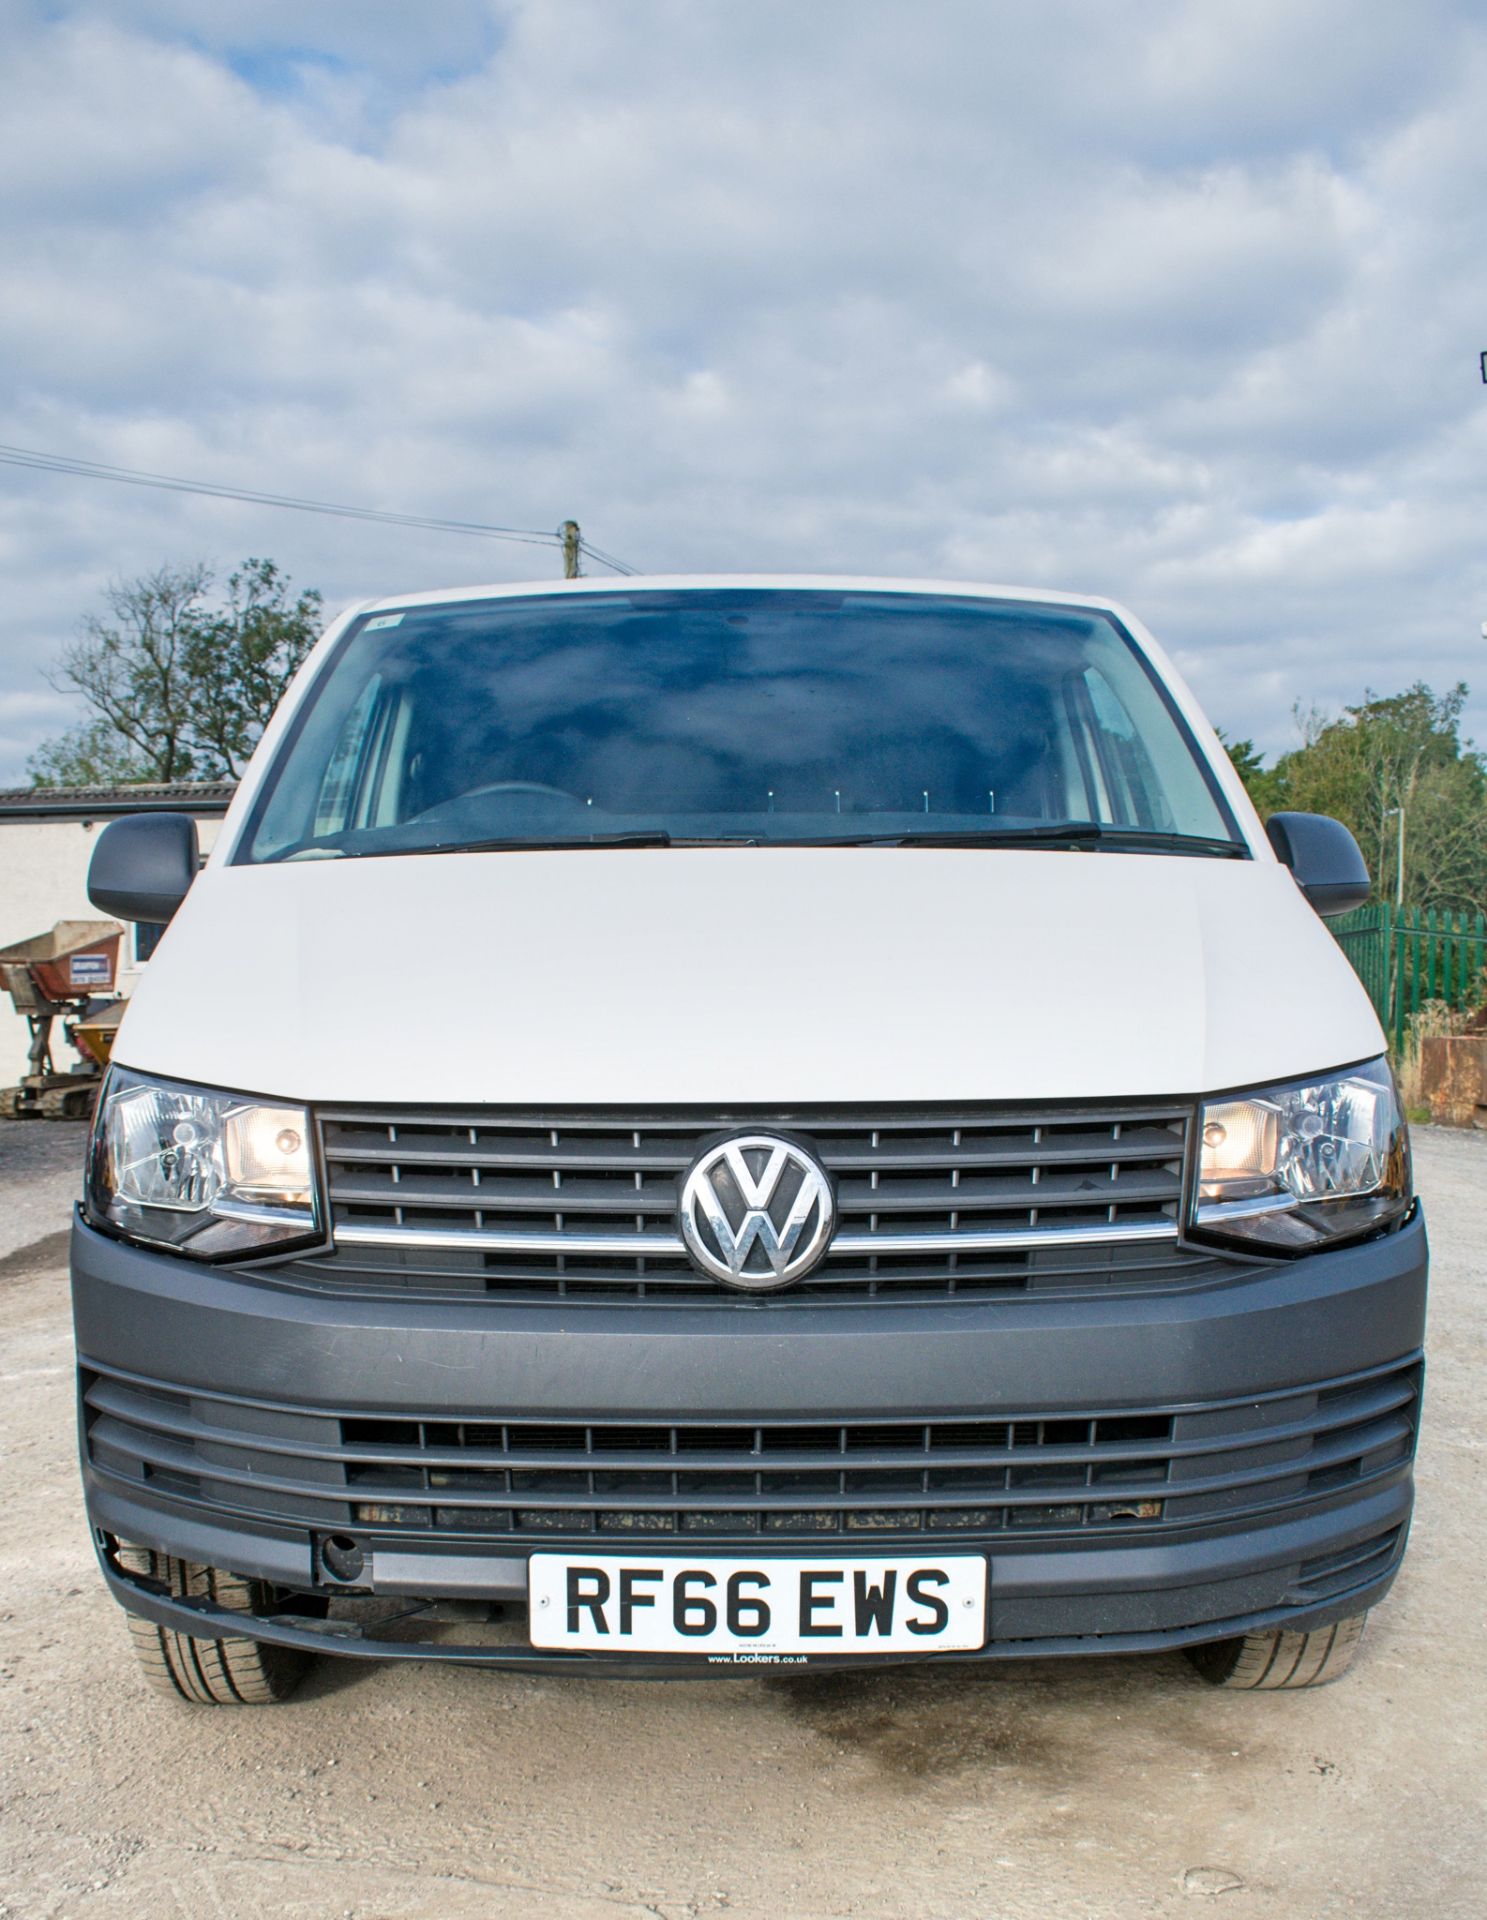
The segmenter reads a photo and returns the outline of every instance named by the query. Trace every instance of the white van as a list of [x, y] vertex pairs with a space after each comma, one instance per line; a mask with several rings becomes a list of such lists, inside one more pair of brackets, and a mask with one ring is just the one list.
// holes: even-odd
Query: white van
[[263, 740], [203, 870], [189, 817], [139, 815], [100, 836], [89, 885], [100, 911], [169, 926], [125, 1018], [99, 1104], [73, 1252], [85, 1494], [103, 1571], [157, 1683], [197, 1702], [278, 1700], [314, 1652], [626, 1675], [1186, 1648], [1209, 1680], [1243, 1688], [1306, 1686], [1340, 1672], [1401, 1562], [1410, 1515], [1428, 1257], [1402, 1117], [1375, 1013], [1320, 916], [1361, 902], [1368, 875], [1342, 826], [1295, 813], [1261, 824], [1194, 698], [1141, 624], [1105, 599], [875, 579], [661, 578], [440, 592], [371, 602], [338, 619], [304, 666]]

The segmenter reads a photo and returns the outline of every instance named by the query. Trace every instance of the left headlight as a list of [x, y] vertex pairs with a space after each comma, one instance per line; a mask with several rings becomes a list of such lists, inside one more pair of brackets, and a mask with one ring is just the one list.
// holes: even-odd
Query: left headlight
[[1256, 1252], [1299, 1254], [1382, 1229], [1408, 1211], [1413, 1193], [1407, 1128], [1387, 1061], [1379, 1059], [1332, 1077], [1262, 1089], [1206, 1104], [1200, 1109], [1201, 1156], [1190, 1231], [1195, 1237], [1234, 1244]]
[[307, 1108], [259, 1101], [242, 1096], [151, 1079], [116, 1067], [110, 1071], [100, 1095], [90, 1148], [86, 1198], [89, 1216], [127, 1238], [208, 1259], [273, 1252], [321, 1237]]

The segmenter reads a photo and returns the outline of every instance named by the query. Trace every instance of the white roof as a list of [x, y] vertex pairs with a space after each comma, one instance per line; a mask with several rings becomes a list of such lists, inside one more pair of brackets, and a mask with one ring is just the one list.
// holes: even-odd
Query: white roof
[[425, 590], [414, 593], [376, 598], [359, 605], [359, 613], [420, 606], [520, 596], [730, 589], [895, 593], [982, 598], [1083, 607], [1111, 612], [1128, 619], [1120, 605], [1108, 597], [1030, 587], [953, 580], [844, 575], [788, 574], [658, 574], [650, 575], [587, 577], [576, 580], [547, 580]]

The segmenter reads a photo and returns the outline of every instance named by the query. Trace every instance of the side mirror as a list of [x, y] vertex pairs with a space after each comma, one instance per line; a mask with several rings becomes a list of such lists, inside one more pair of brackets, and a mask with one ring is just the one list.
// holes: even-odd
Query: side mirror
[[196, 821], [188, 814], [153, 812], [125, 816], [110, 823], [99, 837], [90, 862], [87, 887], [89, 899], [100, 910], [127, 921], [160, 924], [170, 921], [200, 869]]
[[1309, 813], [1283, 812], [1272, 815], [1266, 823], [1267, 837], [1279, 860], [1292, 871], [1294, 878], [1311, 905], [1323, 918], [1339, 915], [1365, 904], [1370, 892], [1370, 877], [1360, 850], [1351, 832], [1339, 820]]

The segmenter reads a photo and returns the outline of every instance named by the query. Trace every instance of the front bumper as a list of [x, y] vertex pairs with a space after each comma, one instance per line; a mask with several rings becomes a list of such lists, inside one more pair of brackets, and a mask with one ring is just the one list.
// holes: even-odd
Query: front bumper
[[[510, 1495], [495, 1536], [479, 1537], [491, 1516], [425, 1504], [394, 1509], [405, 1524], [377, 1525], [350, 1492], [343, 1433], [492, 1422], [733, 1422], [979, 1422], [1058, 1435], [1098, 1418], [1171, 1421], [1154, 1517], [1113, 1518], [1089, 1493], [1005, 1507], [953, 1546], [989, 1557], [991, 1638], [980, 1653], [938, 1659], [1131, 1650], [1195, 1643], [1266, 1625], [1320, 1626], [1377, 1602], [1393, 1582], [1407, 1535], [1428, 1254], [1419, 1217], [1367, 1245], [1275, 1266], [1240, 1265], [1200, 1287], [1045, 1300], [1028, 1297], [894, 1307], [721, 1303], [716, 1310], [371, 1300], [285, 1288], [268, 1273], [234, 1275], [128, 1247], [76, 1225], [73, 1266], [78, 1354], [85, 1394], [83, 1466], [88, 1509], [112, 1591], [130, 1609], [197, 1635], [238, 1633], [366, 1656], [605, 1670], [604, 1660], [532, 1651], [520, 1631], [528, 1552], [566, 1545], [550, 1533], [522, 1539]], [[112, 1556], [116, 1540], [255, 1576], [275, 1590], [265, 1618], [207, 1610], [127, 1575]], [[379, 1604], [468, 1615], [493, 1602], [509, 1615], [497, 1638], [412, 1640], [365, 1617]], [[326, 1535], [352, 1536], [366, 1557], [352, 1606], [320, 1555]], [[605, 1550], [705, 1556], [723, 1543], [649, 1536], [605, 1541]], [[853, 1540], [759, 1539], [754, 1552], [851, 1554]], [[903, 1551], [930, 1544], [924, 1533], [856, 1538], [857, 1552]], [[669, 1659], [624, 1661], [625, 1673], [737, 1670]], [[935, 1526], [945, 1517], [929, 1504], [913, 1526]]]

